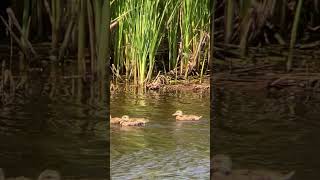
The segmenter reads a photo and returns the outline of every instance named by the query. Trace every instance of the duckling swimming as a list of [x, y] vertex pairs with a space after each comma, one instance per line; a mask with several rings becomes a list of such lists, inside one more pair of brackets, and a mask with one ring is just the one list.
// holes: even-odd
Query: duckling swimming
[[246, 169], [232, 170], [232, 163], [231, 158], [225, 155], [217, 155], [212, 158], [213, 168], [213, 173], [211, 173], [211, 178], [217, 180], [290, 180], [293, 176], [296, 173], [293, 171], [287, 174], [284, 174], [279, 172], [267, 170], [250, 170]]
[[114, 117], [113, 119], [110, 114], [110, 124], [120, 124], [120, 123], [122, 120], [122, 118]]
[[184, 115], [181, 110], [177, 110], [174, 114], [171, 115], [176, 116], [176, 120], [179, 121], [197, 121], [201, 119], [202, 117], [203, 116], [189, 115]]
[[223, 154], [220, 154], [213, 156], [212, 161], [213, 167], [212, 165], [213, 171], [214, 172], [220, 172], [224, 174], [226, 174], [226, 175], [231, 173], [232, 166], [232, 162], [230, 157]]
[[61, 176], [60, 176], [59, 172], [58, 172], [54, 170], [47, 169], [45, 170], [41, 173], [40, 174], [38, 178], [38, 180], [61, 180]]
[[5, 180], [5, 177], [4, 172], [2, 168], [0, 168], [0, 180]]
[[144, 126], [148, 121], [149, 123], [149, 120], [144, 118], [129, 118], [129, 116], [127, 115], [123, 115], [125, 116], [122, 116], [120, 123], [121, 126]]

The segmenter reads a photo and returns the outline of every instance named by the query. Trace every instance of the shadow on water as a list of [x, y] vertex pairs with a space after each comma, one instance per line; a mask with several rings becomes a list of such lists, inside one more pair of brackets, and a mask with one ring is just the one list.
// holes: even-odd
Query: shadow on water
[[[147, 178], [174, 179], [209, 179], [209, 157], [210, 153], [209, 148], [209, 139], [210, 135], [209, 120], [209, 105], [210, 101], [207, 94], [185, 93], [162, 93], [148, 92], [144, 94], [140, 93], [126, 92], [119, 92], [111, 95], [111, 108], [110, 112], [113, 117], [120, 117], [124, 114], [134, 117], [148, 117], [151, 121], [144, 127], [137, 127], [125, 128], [117, 126], [112, 126], [110, 139], [111, 141], [111, 173], [112, 179], [143, 179]], [[197, 115], [202, 115], [203, 119], [199, 122], [177, 122], [172, 115], [178, 109], [188, 113], [193, 113]]]
[[[44, 80], [39, 75], [31, 78], [27, 85], [27, 92], [16, 91], [12, 101], [8, 104], [2, 106], [0, 110], [0, 155], [1, 167], [5, 170], [7, 177], [15, 177], [20, 176], [35, 177], [44, 169], [49, 168], [58, 170], [64, 177], [103, 178], [107, 177], [107, 157], [108, 153], [107, 148], [108, 140], [107, 112], [106, 103], [99, 101], [92, 94], [90, 89], [93, 85], [84, 86], [83, 91], [80, 97], [72, 93], [72, 89], [77, 89], [70, 79], [56, 81], [54, 85], [50, 84], [50, 81]], [[54, 93], [49, 89], [55, 89]]]
[[216, 123], [214, 128], [215, 138], [212, 145], [214, 154], [226, 154], [232, 157], [234, 168], [268, 169], [282, 171], [296, 171], [294, 179], [318, 179], [320, 167], [320, 143], [318, 139], [320, 135], [320, 124], [319, 120], [320, 112], [320, 98], [319, 94], [310, 92], [288, 92], [282, 91], [271, 92], [258, 90], [241, 90], [241, 88], [220, 88], [215, 90], [216, 94], [215, 108], [216, 116]]

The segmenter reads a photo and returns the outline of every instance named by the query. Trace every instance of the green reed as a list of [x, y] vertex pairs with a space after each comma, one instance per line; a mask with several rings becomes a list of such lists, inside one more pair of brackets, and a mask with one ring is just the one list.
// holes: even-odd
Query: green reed
[[290, 71], [292, 66], [293, 52], [294, 47], [296, 42], [297, 32], [298, 27], [300, 18], [301, 9], [303, 4], [303, 0], [299, 0], [296, 9], [295, 16], [291, 33], [290, 50], [287, 63], [287, 70]]
[[[195, 70], [199, 71], [199, 70], [203, 63], [202, 64], [201, 60], [206, 60], [208, 56], [204, 55], [202, 59], [200, 58], [200, 54], [204, 52], [208, 47], [208, 41], [206, 38], [209, 32], [210, 17], [209, 2], [208, 0], [184, 0], [180, 9], [180, 17], [181, 45], [180, 70], [180, 74], [184, 73], [186, 79], [190, 70]], [[201, 51], [202, 47], [207, 47]]]
[[[117, 72], [121, 72], [125, 74], [127, 80], [133, 80], [133, 82], [140, 85], [144, 85], [150, 81], [160, 71], [159, 64], [162, 64], [164, 69], [174, 70], [187, 77], [189, 70], [204, 71], [203, 66], [207, 67], [209, 50], [209, 41], [208, 36], [210, 19], [209, 0], [166, 0], [168, 1], [134, 0], [125, 1], [121, 0], [114, 0], [111, 6], [113, 20], [119, 22], [117, 29], [113, 33], [114, 35], [112, 40], [114, 49], [113, 50], [114, 64], [117, 69]], [[164, 58], [158, 58], [159, 51], [166, 55]]]
[[119, 20], [119, 28], [117, 32], [116, 41], [115, 39], [116, 45], [115, 55], [116, 59], [115, 61], [117, 68], [125, 66], [127, 79], [133, 77], [134, 83], [142, 85], [146, 82], [150, 80], [153, 74], [153, 70], [155, 63], [155, 58], [157, 50], [161, 42], [163, 35], [163, 20], [168, 4], [163, 5], [160, 0], [130, 0], [125, 2], [120, 0], [120, 1], [115, 2], [113, 9], [115, 9], [115, 13], [118, 17], [126, 13], [125, 18]]
[[168, 19], [167, 24], [168, 43], [169, 57], [169, 68], [168, 66], [169, 71], [172, 70], [177, 67], [178, 53], [178, 44], [179, 40], [177, 37], [179, 36], [178, 32], [179, 28], [178, 24], [179, 22], [179, 7], [181, 6], [181, 2], [179, 1], [174, 1], [168, 5], [168, 15], [166, 18]]
[[233, 21], [234, 17], [233, 19], [234, 13], [234, 0], [227, 0], [226, 3], [227, 3], [226, 7], [226, 11], [225, 15], [226, 19], [225, 24], [226, 28], [225, 26], [225, 43], [229, 43], [230, 42], [231, 34], [232, 36], [233, 26]]
[[[26, 0], [25, 2], [24, 0], [24, 7], [22, 21], [22, 27], [20, 42], [21, 40], [21, 45], [25, 48], [27, 47], [26, 43], [25, 38], [28, 39], [29, 34], [30, 18], [30, 13], [29, 15], [30, 7], [30, 0]], [[22, 71], [24, 71], [26, 67], [25, 66], [24, 58], [22, 58], [19, 64], [21, 72]]]

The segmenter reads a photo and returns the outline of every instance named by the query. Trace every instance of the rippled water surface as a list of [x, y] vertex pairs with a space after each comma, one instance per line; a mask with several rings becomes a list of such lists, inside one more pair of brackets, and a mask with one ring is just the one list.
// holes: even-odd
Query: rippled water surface
[[[210, 132], [209, 121], [210, 100], [209, 93], [205, 94], [185, 93], [150, 93], [142, 94], [129, 92], [127, 93], [116, 93], [111, 96], [111, 113], [114, 117], [118, 117], [124, 114], [134, 117], [146, 117], [151, 120], [145, 127], [139, 128], [122, 128], [115, 126], [111, 126], [111, 172], [113, 180], [136, 179], [209, 179], [210, 154], [209, 145]], [[198, 122], [176, 122], [172, 114], [178, 109], [190, 113], [203, 116], [202, 120]]]
[[[268, 169], [284, 171], [289, 171], [293, 170], [297, 173], [295, 179], [315, 180], [320, 179], [320, 158], [319, 154], [320, 150], [320, 143], [319, 139], [320, 135], [320, 97], [319, 93], [308, 92], [278, 91], [272, 93], [264, 90], [247, 90], [244, 88], [225, 88], [216, 90], [216, 125], [213, 130], [215, 133], [215, 139], [212, 143], [213, 153], [222, 153], [231, 155], [235, 168], [245, 168]], [[249, 82], [247, 86], [253, 86]]]
[[107, 114], [105, 105], [94, 105], [90, 103], [88, 98], [84, 97], [79, 101], [74, 98], [65, 97], [60, 94], [50, 99], [46, 94], [41, 94], [38, 86], [34, 88], [30, 87], [33, 91], [28, 97], [17, 93], [15, 100], [10, 104], [0, 108], [0, 166], [4, 169], [7, 176], [12, 177], [20, 176], [35, 177], [46, 168], [51, 168], [59, 170], [63, 176], [101, 178], [106, 177], [107, 159], [107, 128], [106, 118]]

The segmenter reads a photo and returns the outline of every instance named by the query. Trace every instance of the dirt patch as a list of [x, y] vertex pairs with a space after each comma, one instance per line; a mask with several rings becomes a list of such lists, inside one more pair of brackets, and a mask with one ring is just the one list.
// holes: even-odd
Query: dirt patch
[[209, 92], [210, 90], [210, 79], [207, 75], [207, 77], [203, 79], [182, 80], [170, 81], [168, 80], [154, 81], [150, 83], [145, 87], [140, 87], [136, 85], [120, 83], [117, 84], [113, 83], [110, 84], [110, 89], [111, 93], [113, 92], [125, 90], [139, 89], [143, 89], [144, 91], [175, 92], [199, 92], [197, 93], [205, 92]]
[[209, 91], [210, 89], [210, 84], [208, 83], [194, 84], [190, 83], [192, 84], [179, 84], [169, 85], [165, 85], [159, 90], [166, 91], [170, 91], [168, 92], [177, 91], [189, 91], [198, 92]]

